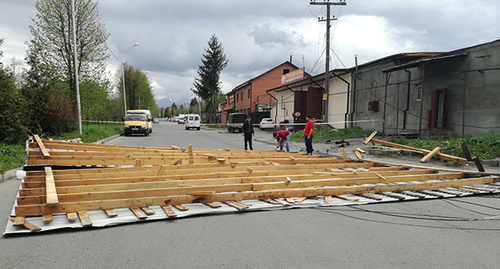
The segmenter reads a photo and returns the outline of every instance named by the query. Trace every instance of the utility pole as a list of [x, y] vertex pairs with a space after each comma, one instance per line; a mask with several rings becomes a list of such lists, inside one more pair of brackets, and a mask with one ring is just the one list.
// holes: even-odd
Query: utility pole
[[330, 27], [331, 29], [330, 20], [336, 20], [336, 18], [331, 18], [330, 12], [330, 8], [332, 5], [339, 6], [344, 6], [347, 4], [345, 0], [341, 0], [338, 2], [330, 2], [329, 0], [325, 0], [322, 2], [317, 2], [314, 0], [310, 2], [310, 5], [325, 5], [327, 8], [327, 12], [326, 19], [322, 18], [318, 18], [318, 21], [326, 21], [326, 48], [325, 75], [325, 79], [323, 97], [323, 104], [322, 108], [323, 112], [323, 120], [326, 124], [328, 121], [328, 115], [329, 111], [328, 107], [329, 97], [328, 98], [329, 92], [329, 72], [330, 66], [329, 68], [330, 58]]
[[79, 134], [82, 134], [82, 128], [81, 107], [80, 95], [79, 86], [79, 82], [77, 58], [77, 47], [76, 28], [75, 9], [75, 5], [74, 0], [71, 1], [72, 15], [72, 27], [73, 25], [72, 33], [73, 37], [74, 57], [74, 66], [75, 76], [76, 94], [77, 100], [78, 120]]

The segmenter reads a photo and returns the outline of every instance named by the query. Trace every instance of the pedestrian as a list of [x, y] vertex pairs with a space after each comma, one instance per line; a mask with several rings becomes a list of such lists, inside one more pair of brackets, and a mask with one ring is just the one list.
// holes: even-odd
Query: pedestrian
[[[288, 138], [290, 133], [286, 130], [280, 130], [274, 133], [273, 132], [273, 137], [277, 139], [277, 148], [279, 147], [281, 152], [283, 150], [283, 146], [285, 142], [288, 142]], [[287, 148], [287, 151], [289, 151], [289, 148]]]
[[253, 150], [252, 143], [252, 136], [255, 136], [254, 131], [250, 116], [246, 116], [246, 119], [244, 123], [242, 128], [243, 132], [242, 134], [244, 137], [244, 145], [246, 151], [247, 149], [247, 143], [249, 146], [250, 150]]
[[314, 133], [314, 123], [312, 120], [310, 115], [306, 115], [306, 123], [304, 131], [304, 133], [301, 138], [305, 138], [306, 151], [307, 155], [312, 155], [313, 149], [312, 145], [312, 141]]

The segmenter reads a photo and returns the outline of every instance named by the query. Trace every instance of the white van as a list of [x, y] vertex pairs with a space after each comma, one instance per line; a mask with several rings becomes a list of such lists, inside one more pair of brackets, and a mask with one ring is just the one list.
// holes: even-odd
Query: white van
[[189, 114], [185, 116], [185, 129], [187, 130], [191, 128], [195, 128], [200, 131], [201, 121], [200, 115], [196, 114]]

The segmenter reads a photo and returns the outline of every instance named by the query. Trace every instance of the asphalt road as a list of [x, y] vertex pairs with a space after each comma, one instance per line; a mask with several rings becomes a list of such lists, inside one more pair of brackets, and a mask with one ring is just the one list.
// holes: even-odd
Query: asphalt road
[[[122, 225], [113, 227], [66, 230], [27, 235], [3, 236], [0, 242], [0, 268], [498, 268], [500, 263], [500, 194], [469, 197], [375, 204], [359, 206], [253, 212], [174, 219]], [[155, 126], [153, 134], [148, 137], [120, 137], [106, 143], [111, 144], [146, 146], [171, 146], [187, 147], [190, 143], [195, 148], [217, 149], [222, 148], [243, 149], [243, 139], [240, 133], [232, 134], [217, 130], [185, 131], [182, 125], [163, 123]], [[8, 180], [0, 185], [0, 226], [4, 228], [20, 183], [16, 180]], [[273, 146], [255, 141], [254, 149], [269, 149]]]

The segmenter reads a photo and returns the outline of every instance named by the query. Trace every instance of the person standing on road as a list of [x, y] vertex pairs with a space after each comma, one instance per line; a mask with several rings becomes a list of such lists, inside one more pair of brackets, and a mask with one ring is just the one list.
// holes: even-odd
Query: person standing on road
[[[280, 147], [280, 151], [284, 150], [283, 149], [283, 146], [285, 142], [288, 142], [289, 136], [290, 133], [286, 130], [280, 130], [274, 133], [273, 132], [273, 137], [277, 139], [277, 143], [278, 143], [276, 148]], [[287, 150], [289, 153], [289, 149], [287, 146]]]
[[306, 123], [304, 131], [304, 133], [301, 138], [305, 138], [306, 151], [307, 155], [312, 155], [313, 149], [312, 145], [312, 141], [314, 133], [314, 123], [312, 120], [310, 115], [306, 115]]
[[244, 137], [244, 146], [246, 151], [247, 149], [247, 142], [251, 151], [252, 149], [253, 151], [252, 142], [252, 136], [256, 135], [254, 134], [253, 123], [252, 125], [250, 116], [247, 116], [242, 128], [243, 129], [243, 133], [242, 134]]

